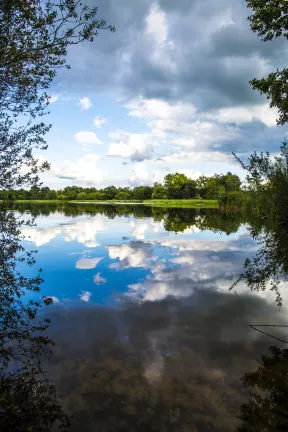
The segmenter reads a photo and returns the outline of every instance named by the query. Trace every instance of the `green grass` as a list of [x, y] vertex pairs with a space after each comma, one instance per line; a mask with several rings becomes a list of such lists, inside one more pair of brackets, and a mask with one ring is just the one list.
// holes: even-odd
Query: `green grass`
[[69, 203], [103, 203], [119, 203], [123, 204], [128, 203], [143, 203], [143, 200], [138, 200], [134, 199], [136, 200], [70, 200]]
[[144, 201], [144, 204], [147, 205], [162, 207], [172, 207], [191, 208], [201, 207], [210, 208], [218, 208], [218, 204], [219, 205], [217, 200], [203, 200], [191, 199], [189, 200], [148, 200]]
[[20, 203], [68, 203], [73, 203], [78, 204], [85, 203], [89, 204], [90, 203], [101, 204], [108, 203], [115, 204], [119, 203], [124, 204], [142, 204], [152, 206], [165, 207], [197, 208], [201, 207], [210, 208], [218, 208], [219, 204], [217, 200], [208, 200], [200, 199], [202, 200], [193, 199], [188, 200], [144, 200], [146, 201], [138, 200], [66, 200], [16, 200], [13, 202]]
[[[24, 200], [14, 200], [11, 202], [18, 203], [60, 203], [65, 202], [67, 201], [59, 200], [30, 200], [26, 199]], [[0, 200], [1, 203], [4, 200]]]

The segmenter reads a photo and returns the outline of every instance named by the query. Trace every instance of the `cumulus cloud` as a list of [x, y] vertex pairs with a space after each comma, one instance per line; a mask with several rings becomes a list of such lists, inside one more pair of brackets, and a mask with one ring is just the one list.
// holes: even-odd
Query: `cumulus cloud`
[[147, 185], [148, 186], [153, 186], [154, 183], [163, 181], [165, 175], [161, 173], [156, 171], [150, 171], [148, 170], [146, 165], [142, 162], [137, 162], [139, 163], [135, 163], [132, 169], [132, 174], [129, 178], [128, 181], [130, 185], [134, 187], [139, 186]]
[[92, 269], [96, 267], [98, 264], [103, 258], [104, 257], [100, 257], [96, 258], [85, 258], [79, 259], [76, 263], [75, 268], [84, 270], [88, 269]]
[[92, 184], [99, 185], [103, 184], [106, 174], [100, 170], [98, 162], [100, 158], [98, 154], [88, 154], [75, 161], [65, 160], [58, 168], [54, 168], [53, 172], [58, 178], [62, 179], [66, 179], [80, 182], [84, 182], [88, 184]]
[[125, 159], [129, 159], [132, 161], [141, 161], [152, 158], [152, 144], [151, 137], [147, 134], [140, 134], [124, 132], [109, 133], [110, 138], [117, 140], [110, 143], [108, 152], [108, 156], [120, 157]]
[[92, 104], [89, 98], [90, 97], [82, 97], [84, 98], [80, 98], [78, 106], [79, 105], [81, 109], [81, 111], [90, 109], [92, 106]]
[[135, 219], [135, 220], [130, 223], [130, 224], [132, 228], [132, 236], [133, 236], [138, 240], [144, 240], [145, 238], [145, 234], [148, 229], [148, 222], [140, 219]]
[[79, 296], [81, 300], [85, 302], [89, 302], [92, 295], [92, 293], [88, 291], [83, 291]]
[[98, 139], [97, 135], [93, 132], [85, 131], [80, 131], [75, 134], [75, 137], [76, 141], [83, 145], [90, 144], [102, 144], [102, 142]]
[[107, 123], [107, 119], [104, 117], [98, 116], [93, 119], [93, 124], [96, 128], [100, 128], [102, 126], [106, 123]]
[[78, 218], [74, 218], [71, 220], [65, 221], [65, 224], [57, 224], [50, 226], [40, 227], [42, 226], [32, 227], [22, 227], [22, 234], [24, 235], [25, 239], [35, 243], [36, 246], [40, 246], [48, 243], [59, 235], [63, 237], [66, 242], [73, 241], [77, 241], [87, 247], [94, 248], [101, 245], [96, 240], [97, 233], [107, 230], [107, 229], [103, 216], [99, 215], [96, 217], [87, 217], [87, 219]]
[[95, 284], [100, 285], [105, 284], [107, 281], [107, 279], [103, 278], [100, 273], [98, 273], [94, 275], [93, 279]]
[[247, 107], [237, 107], [223, 108], [216, 111], [205, 114], [202, 116], [209, 119], [217, 121], [221, 123], [234, 123], [238, 124], [249, 123], [255, 121], [260, 121], [264, 123], [268, 127], [276, 126], [276, 120], [278, 116], [276, 108], [270, 108], [268, 103], [266, 104], [260, 104], [254, 105]]
[[119, 246], [106, 246], [110, 259], [118, 259], [120, 265], [115, 268], [126, 268], [147, 267], [152, 256], [153, 251], [150, 245], [140, 242], [132, 242], [129, 244], [123, 244]]

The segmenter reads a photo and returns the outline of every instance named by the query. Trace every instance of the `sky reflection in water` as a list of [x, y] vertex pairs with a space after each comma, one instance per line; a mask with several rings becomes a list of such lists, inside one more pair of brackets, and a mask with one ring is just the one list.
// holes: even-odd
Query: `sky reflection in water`
[[247, 401], [247, 393], [239, 380], [245, 372], [253, 371], [271, 343], [270, 339], [252, 330], [248, 324], [280, 322], [286, 315], [285, 303], [281, 313], [277, 309], [271, 292], [251, 294], [242, 283], [237, 288], [237, 293], [229, 291], [230, 286], [241, 271], [245, 258], [254, 255], [257, 249], [244, 222], [234, 229], [222, 229], [231, 225], [231, 221], [223, 222], [215, 210], [198, 211], [180, 210], [154, 214], [149, 210], [134, 212], [132, 208], [124, 214], [114, 209], [112, 214], [95, 206], [92, 211], [62, 212], [58, 209], [46, 216], [37, 216], [37, 227], [25, 228], [26, 245], [38, 249], [37, 266], [42, 267], [45, 281], [40, 295], [53, 296], [54, 304], [49, 313], [52, 321], [50, 332], [57, 345], [49, 370], [63, 397], [64, 407], [74, 415], [72, 431], [206, 431], [236, 431], [240, 406]]

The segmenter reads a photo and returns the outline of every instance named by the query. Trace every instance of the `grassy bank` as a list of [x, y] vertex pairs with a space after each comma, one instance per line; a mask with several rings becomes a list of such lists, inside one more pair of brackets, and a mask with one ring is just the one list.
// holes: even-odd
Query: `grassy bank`
[[201, 207], [210, 208], [218, 208], [218, 201], [216, 200], [200, 200], [193, 199], [189, 200], [150, 200], [144, 201], [144, 204], [147, 205], [163, 207], [172, 207], [191, 208]]
[[100, 204], [140, 204], [152, 206], [165, 207], [170, 207], [193, 208], [201, 207], [210, 208], [218, 208], [218, 200], [200, 200], [192, 199], [190, 200], [144, 200], [146, 201], [138, 200], [76, 200], [67, 201], [63, 200], [15, 200], [14, 203], [35, 203], [39, 204], [44, 203], [62, 203], [87, 204], [91, 203]]

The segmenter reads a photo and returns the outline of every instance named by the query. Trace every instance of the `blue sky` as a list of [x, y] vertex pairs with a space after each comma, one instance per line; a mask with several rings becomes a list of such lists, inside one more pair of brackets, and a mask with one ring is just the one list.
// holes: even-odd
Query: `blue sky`
[[[49, 122], [54, 126], [46, 138], [50, 149], [36, 156], [51, 161], [51, 171], [43, 175], [44, 184], [57, 189], [67, 185], [94, 186], [100, 188], [110, 185], [136, 186], [161, 181], [167, 173], [179, 171], [195, 179], [201, 174], [210, 175], [230, 170], [244, 178], [244, 174], [233, 158], [232, 151], [245, 157], [255, 150], [268, 150], [272, 153], [277, 153], [286, 133], [286, 129], [276, 125], [277, 111], [269, 108], [268, 101], [250, 87], [249, 80], [255, 77], [262, 77], [286, 64], [287, 48], [284, 38], [265, 43], [250, 30], [247, 18], [250, 12], [244, 0], [183, 0], [175, 2], [171, 0], [137, 0], [98, 0], [99, 16], [116, 26], [116, 33], [102, 32], [93, 43], [85, 43], [71, 48], [67, 54], [72, 70], [60, 70], [50, 92], [51, 98]], [[95, 6], [95, 0], [86, 0], [91, 6]]]

